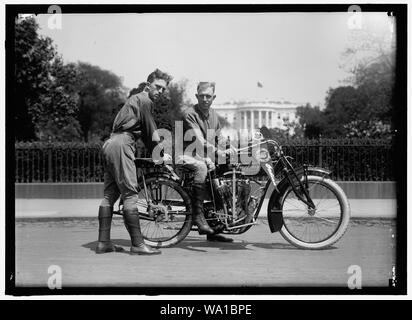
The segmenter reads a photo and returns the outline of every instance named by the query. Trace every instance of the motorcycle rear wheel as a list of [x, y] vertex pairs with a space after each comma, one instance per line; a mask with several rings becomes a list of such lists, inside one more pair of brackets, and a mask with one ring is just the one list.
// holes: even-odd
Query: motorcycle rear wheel
[[316, 210], [311, 210], [304, 202], [298, 199], [293, 190], [291, 185], [287, 186], [282, 194], [280, 201], [283, 218], [283, 226], [279, 233], [290, 243], [297, 247], [305, 249], [323, 249], [329, 247], [338, 241], [344, 234], [349, 224], [350, 218], [350, 208], [348, 200], [344, 192], [339, 185], [330, 179], [318, 176], [308, 176], [309, 194], [316, 206]]
[[162, 177], [148, 177], [146, 181], [147, 192], [154, 205], [160, 206], [167, 209], [167, 215], [161, 214], [154, 218], [150, 217], [147, 213], [148, 204], [147, 204], [143, 182], [139, 183], [139, 199], [138, 208], [140, 215], [140, 223], [141, 231], [143, 235], [145, 243], [153, 247], [161, 248], [173, 246], [183, 240], [191, 230], [192, 222], [190, 199], [188, 195], [179, 184], [172, 180]]

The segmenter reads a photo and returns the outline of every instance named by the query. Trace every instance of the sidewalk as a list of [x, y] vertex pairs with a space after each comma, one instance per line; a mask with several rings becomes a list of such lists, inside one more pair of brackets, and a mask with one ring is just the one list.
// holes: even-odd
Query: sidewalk
[[[15, 218], [64, 218], [93, 217], [97, 217], [98, 208], [101, 201], [100, 199], [15, 199]], [[351, 210], [351, 216], [354, 218], [396, 218], [397, 210], [397, 204], [396, 199], [349, 199]], [[263, 208], [260, 217], [266, 217], [267, 208]], [[118, 207], [116, 203], [115, 208]]]

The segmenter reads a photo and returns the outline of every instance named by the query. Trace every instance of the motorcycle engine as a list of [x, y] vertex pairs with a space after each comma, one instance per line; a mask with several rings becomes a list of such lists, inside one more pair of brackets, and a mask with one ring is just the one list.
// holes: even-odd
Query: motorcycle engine
[[[215, 209], [213, 202], [205, 203], [206, 218], [210, 226], [217, 232], [224, 230], [226, 226], [234, 226], [249, 223], [253, 220], [253, 215], [257, 202], [251, 200], [251, 184], [249, 179], [245, 178], [236, 178], [236, 186], [235, 190], [236, 194], [236, 203], [235, 210], [233, 210], [233, 179], [224, 177], [219, 179], [219, 185], [215, 183], [214, 188], [215, 193], [219, 193], [215, 195], [217, 205]], [[238, 229], [234, 229], [232, 233], [237, 233]], [[222, 199], [223, 203], [218, 200]]]

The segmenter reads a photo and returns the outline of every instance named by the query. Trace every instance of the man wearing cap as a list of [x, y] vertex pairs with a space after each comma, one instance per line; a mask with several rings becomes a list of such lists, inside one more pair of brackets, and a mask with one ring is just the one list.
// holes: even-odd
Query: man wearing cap
[[[214, 163], [208, 155], [226, 157], [226, 151], [219, 150], [215, 145], [215, 140], [216, 136], [207, 134], [207, 130], [214, 130], [218, 137], [221, 129], [217, 113], [211, 107], [215, 97], [215, 82], [200, 82], [197, 87], [197, 92], [196, 96], [198, 103], [186, 110], [183, 116], [183, 128], [185, 135], [194, 136], [197, 147], [193, 151], [190, 147], [192, 141], [184, 141], [185, 154], [177, 159], [177, 163], [183, 164], [184, 166], [194, 171], [194, 182], [192, 186], [192, 212], [194, 225], [197, 225], [200, 234], [206, 234], [209, 241], [231, 242], [234, 240], [214, 233], [214, 231], [207, 223], [204, 216], [203, 201], [206, 193], [206, 188], [205, 181], [207, 176], [208, 170], [212, 170], [215, 168]], [[186, 152], [189, 148], [191, 150]]]
[[[131, 244], [130, 253], [150, 255], [160, 253], [160, 251], [145, 244], [140, 227], [139, 214], [137, 209], [138, 193], [138, 187], [136, 169], [134, 161], [136, 148], [135, 143], [141, 133], [142, 140], [147, 148], [152, 149], [161, 141], [156, 132], [157, 128], [152, 115], [154, 103], [160, 99], [171, 79], [168, 74], [157, 69], [148, 76], [144, 91], [130, 96], [115, 117], [110, 138], [104, 144], [102, 150], [105, 160], [104, 191], [104, 198], [100, 204], [98, 216], [99, 220], [99, 233], [96, 253], [104, 253], [123, 250], [112, 243], [110, 239], [110, 233], [113, 211], [113, 206], [121, 195], [123, 202], [123, 212], [124, 221], [131, 238]], [[171, 160], [170, 155], [165, 154], [162, 160], [167, 161]]]

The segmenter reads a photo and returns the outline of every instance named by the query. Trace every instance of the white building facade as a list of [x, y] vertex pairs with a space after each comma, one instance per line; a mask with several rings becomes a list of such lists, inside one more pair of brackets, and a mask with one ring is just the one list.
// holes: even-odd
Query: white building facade
[[246, 129], [252, 132], [257, 129], [265, 126], [268, 128], [272, 128], [287, 129], [286, 124], [289, 123], [297, 122], [296, 113], [296, 109], [300, 104], [293, 103], [285, 101], [268, 101], [266, 102], [237, 102], [213, 105], [212, 106], [221, 117], [225, 118], [232, 128], [237, 129]]

